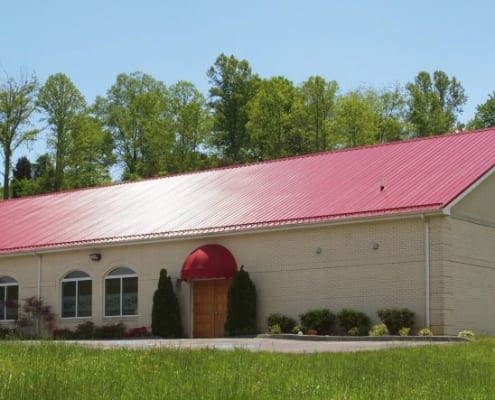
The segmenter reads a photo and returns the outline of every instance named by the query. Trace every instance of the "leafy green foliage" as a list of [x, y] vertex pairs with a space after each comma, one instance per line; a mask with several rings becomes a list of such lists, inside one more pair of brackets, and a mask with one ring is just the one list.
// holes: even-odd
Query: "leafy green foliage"
[[409, 328], [404, 328], [406, 327], [399, 329], [399, 335], [402, 336], [409, 336], [410, 332], [411, 329]]
[[24, 143], [33, 141], [36, 137], [39, 131], [38, 129], [31, 129], [31, 123], [30, 119], [36, 108], [36, 97], [38, 89], [38, 82], [36, 76], [28, 77], [21, 76], [18, 80], [11, 78], [0, 84], [0, 149], [2, 153], [4, 163], [3, 176], [4, 174], [3, 187], [3, 198], [8, 199], [10, 195], [10, 175], [11, 159], [15, 150]]
[[467, 124], [467, 129], [477, 129], [493, 127], [495, 126], [495, 91], [489, 95], [486, 102], [477, 106], [475, 115], [473, 119]]
[[245, 60], [238, 60], [233, 55], [229, 56], [221, 54], [207, 72], [210, 84], [209, 94], [211, 99], [209, 104], [213, 112], [214, 119], [211, 143], [221, 154], [224, 158], [234, 163], [243, 161], [245, 152], [250, 148], [250, 140], [246, 126], [248, 119], [247, 105], [256, 93], [259, 78], [253, 74], [249, 63]]
[[376, 312], [382, 322], [386, 325], [391, 334], [395, 335], [399, 334], [399, 330], [402, 328], [410, 328], [414, 325], [415, 321], [415, 313], [407, 308], [400, 309], [382, 309]]
[[227, 315], [225, 325], [225, 336], [248, 335], [257, 333], [257, 298], [255, 285], [250, 278], [248, 273], [242, 265], [234, 277], [228, 292]]
[[419, 336], [433, 336], [433, 334], [430, 328], [422, 328], [419, 332]]
[[375, 336], [373, 337], [380, 336], [384, 336], [389, 334], [389, 331], [386, 325], [382, 323], [383, 324], [377, 324], [372, 326], [369, 332], [369, 336]]
[[350, 309], [343, 309], [337, 313], [338, 324], [343, 332], [350, 334], [349, 332], [353, 329], [357, 331], [359, 335], [366, 335], [370, 328], [370, 319], [365, 313]]
[[409, 96], [408, 101], [408, 120], [413, 126], [414, 136], [419, 137], [423, 137], [450, 132], [457, 128], [458, 116], [467, 100], [464, 89], [460, 83], [455, 77], [449, 78], [445, 72], [437, 70], [431, 75], [427, 72], [422, 71], [415, 78], [414, 82], [408, 83], [406, 86]]
[[54, 153], [55, 167], [54, 191], [59, 191], [63, 188], [64, 172], [69, 145], [76, 118], [85, 112], [86, 108], [86, 103], [84, 98], [71, 80], [64, 73], [59, 73], [50, 76], [40, 90], [38, 95], [37, 106], [45, 113], [47, 122], [51, 129], [51, 134], [48, 140], [48, 144]]
[[167, 269], [161, 269], [158, 283], [158, 287], [153, 296], [152, 317], [151, 331], [153, 335], [168, 338], [177, 338], [182, 337], [182, 329], [179, 306], [177, 298], [173, 288], [171, 277], [167, 273]]
[[328, 335], [332, 333], [335, 327], [336, 318], [334, 314], [328, 309], [314, 309], [306, 312], [300, 315], [300, 320], [303, 327], [305, 331], [310, 330], [316, 330], [319, 335]]
[[282, 333], [292, 333], [296, 325], [296, 321], [292, 318], [288, 316], [278, 313], [272, 313], [274, 314], [270, 314], [267, 318], [267, 326], [272, 327], [270, 326], [278, 325], [280, 328]]

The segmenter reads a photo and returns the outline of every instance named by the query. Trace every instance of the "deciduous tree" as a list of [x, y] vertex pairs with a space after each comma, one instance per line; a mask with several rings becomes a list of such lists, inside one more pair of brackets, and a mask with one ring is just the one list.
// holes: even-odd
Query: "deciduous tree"
[[251, 146], [246, 126], [248, 120], [247, 105], [256, 92], [258, 77], [252, 73], [249, 63], [245, 60], [238, 60], [233, 55], [229, 56], [221, 54], [209, 69], [207, 75], [211, 86], [209, 90], [210, 100], [209, 104], [213, 111], [214, 122], [211, 142], [224, 157], [235, 163], [243, 161], [243, 153]]
[[77, 118], [86, 111], [86, 103], [84, 98], [71, 80], [64, 73], [58, 73], [49, 77], [39, 92], [37, 104], [43, 111], [46, 116], [46, 120], [51, 130], [51, 134], [48, 139], [48, 145], [54, 153], [55, 167], [54, 191], [59, 191], [63, 188], [64, 172], [68, 150]]
[[477, 106], [475, 115], [473, 119], [467, 124], [467, 129], [477, 129], [493, 127], [495, 126], [495, 90], [493, 93], [488, 95], [488, 98], [486, 102]]
[[409, 95], [408, 104], [408, 120], [413, 126], [413, 134], [417, 137], [421, 137], [444, 133], [451, 131], [457, 128], [459, 114], [462, 112], [462, 108], [467, 100], [464, 89], [460, 83], [455, 77], [449, 78], [445, 72], [441, 71], [435, 71], [432, 76], [427, 72], [422, 71], [416, 77], [414, 81], [405, 85]]
[[11, 161], [13, 153], [23, 143], [34, 140], [40, 130], [32, 128], [30, 119], [35, 109], [35, 103], [38, 86], [38, 82], [35, 76], [28, 77], [22, 75], [18, 80], [11, 78], [0, 84], [0, 144], [4, 162], [3, 199], [9, 198], [10, 192], [9, 186]]
[[167, 173], [169, 168], [171, 150], [174, 140], [169, 109], [168, 93], [165, 85], [151, 76], [140, 72], [135, 72], [130, 74], [119, 74], [113, 86], [108, 90], [106, 98], [98, 97], [93, 108], [94, 113], [113, 138], [117, 160], [124, 166], [123, 179], [131, 179], [151, 177]]

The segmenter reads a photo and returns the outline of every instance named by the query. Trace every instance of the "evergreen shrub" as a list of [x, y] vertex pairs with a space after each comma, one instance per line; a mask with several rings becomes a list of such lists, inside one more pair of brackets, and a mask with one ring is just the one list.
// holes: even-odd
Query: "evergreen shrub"
[[235, 274], [228, 292], [227, 315], [225, 325], [225, 332], [226, 336], [249, 335], [257, 333], [257, 298], [255, 285], [250, 278], [248, 272], [241, 266], [240, 270]]
[[[366, 336], [370, 328], [370, 319], [365, 313], [358, 311], [350, 309], [342, 309], [337, 315], [338, 323], [340, 327], [343, 332], [352, 336], [363, 335], [361, 336]], [[354, 335], [349, 332], [353, 329], [352, 333], [358, 333]]]
[[310, 330], [316, 330], [319, 335], [328, 335], [332, 333], [335, 327], [335, 323], [336, 319], [335, 315], [328, 309], [314, 309], [300, 315], [300, 320], [303, 327], [305, 331]]
[[415, 313], [406, 307], [401, 309], [382, 309], [377, 312], [380, 319], [387, 327], [391, 335], [398, 335], [401, 328], [410, 328], [414, 326], [415, 320]]
[[270, 314], [267, 318], [267, 323], [268, 327], [274, 326], [275, 325], [279, 325], [280, 328], [282, 333], [292, 333], [294, 328], [296, 325], [296, 321], [292, 318], [286, 315], [278, 313], [272, 313], [274, 314]]
[[159, 278], [158, 287], [153, 296], [152, 315], [151, 331], [153, 335], [165, 338], [178, 338], [182, 337], [182, 329], [179, 306], [177, 298], [173, 288], [171, 277], [167, 275], [167, 269], [161, 269]]

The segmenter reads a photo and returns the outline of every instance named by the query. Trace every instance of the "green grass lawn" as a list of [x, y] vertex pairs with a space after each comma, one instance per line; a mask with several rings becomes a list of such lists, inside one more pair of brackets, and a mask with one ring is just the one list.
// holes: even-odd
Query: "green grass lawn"
[[241, 350], [230, 351], [216, 350], [99, 350], [53, 342], [34, 344], [7, 341], [0, 344], [0, 399], [240, 399], [495, 399], [495, 339], [482, 339], [472, 343], [441, 346], [436, 345], [368, 352], [348, 353], [290, 354], [257, 353]]

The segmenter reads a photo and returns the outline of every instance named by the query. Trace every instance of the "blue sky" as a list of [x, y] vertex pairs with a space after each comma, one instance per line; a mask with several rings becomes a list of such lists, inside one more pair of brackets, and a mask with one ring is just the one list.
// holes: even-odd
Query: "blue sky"
[[[256, 73], [263, 77], [282, 75], [298, 84], [312, 75], [320, 75], [327, 79], [337, 81], [342, 93], [364, 84], [379, 88], [398, 82], [404, 84], [412, 80], [418, 72], [440, 69], [459, 79], [466, 91], [468, 102], [461, 120], [466, 121], [474, 115], [476, 105], [486, 101], [488, 94], [495, 90], [495, 59], [493, 25], [495, 3], [488, 1], [370, 1], [291, 1], [250, 0], [171, 1], [163, 0], [118, 1], [18, 0], [2, 3], [0, 31], [0, 65], [3, 79], [6, 74], [17, 77], [20, 72], [35, 73], [42, 84], [50, 74], [62, 72], [68, 75], [90, 103], [99, 95], [103, 95], [114, 82], [117, 74], [143, 71], [170, 85], [180, 80], [192, 81], [206, 96], [209, 87], [206, 72], [221, 52], [247, 59]], [[38, 144], [34, 151], [43, 151]]]

